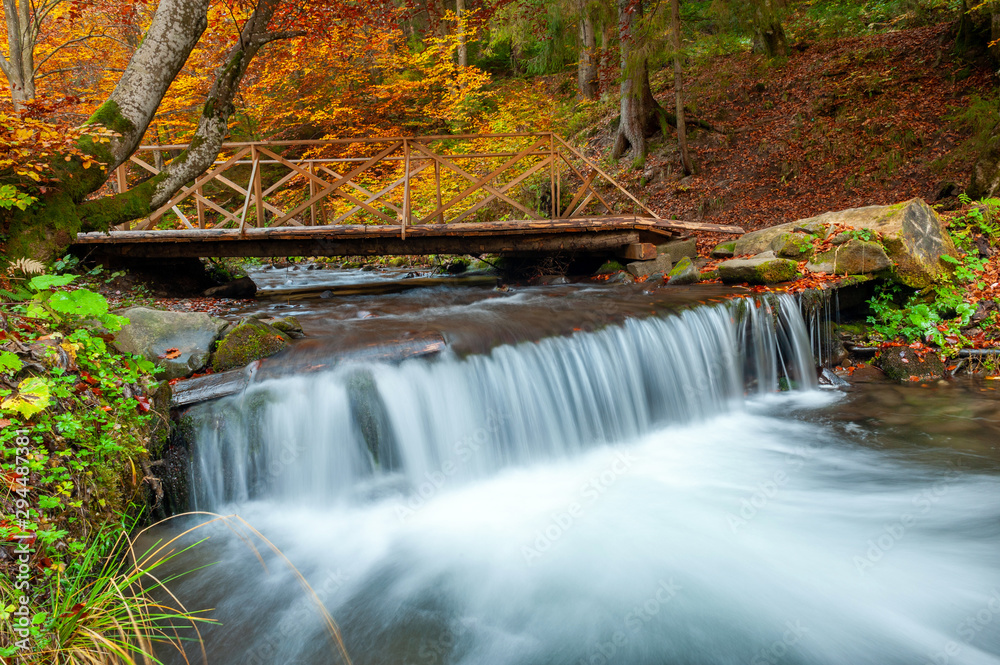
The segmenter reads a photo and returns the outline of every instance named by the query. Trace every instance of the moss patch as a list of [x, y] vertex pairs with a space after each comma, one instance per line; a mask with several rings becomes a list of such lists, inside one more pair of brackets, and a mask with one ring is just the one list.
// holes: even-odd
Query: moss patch
[[256, 319], [246, 319], [239, 324], [223, 339], [213, 357], [211, 366], [217, 371], [226, 371], [243, 367], [256, 360], [274, 355], [286, 347], [289, 341], [287, 335], [273, 327]]

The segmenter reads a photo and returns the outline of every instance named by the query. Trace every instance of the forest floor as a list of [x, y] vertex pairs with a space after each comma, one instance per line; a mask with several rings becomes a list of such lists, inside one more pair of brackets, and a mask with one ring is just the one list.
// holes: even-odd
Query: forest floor
[[[708, 123], [719, 131], [697, 130], [688, 134], [697, 173], [682, 180], [675, 135], [654, 137], [644, 169], [634, 169], [623, 159], [617, 176], [661, 215], [681, 219], [741, 225], [747, 231], [813, 216], [822, 212], [874, 204], [892, 204], [918, 196], [947, 210], [958, 207], [957, 194], [968, 186], [977, 133], [996, 121], [996, 81], [986, 63], [955, 56], [951, 23], [865, 36], [798, 42], [787, 59], [770, 62], [760, 55], [742, 54], [712, 57], [692, 66], [685, 85], [687, 115]], [[673, 108], [672, 74], [664, 69], [651, 74], [655, 94], [664, 108]], [[614, 110], [589, 130], [592, 150], [610, 147]]]

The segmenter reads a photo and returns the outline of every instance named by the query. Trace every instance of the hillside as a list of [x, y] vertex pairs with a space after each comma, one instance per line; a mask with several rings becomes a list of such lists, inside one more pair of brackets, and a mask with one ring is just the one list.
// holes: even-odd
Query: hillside
[[[953, 208], [956, 195], [967, 185], [974, 152], [971, 145], [975, 127], [992, 126], [997, 114], [992, 75], [985, 63], [969, 62], [955, 57], [950, 23], [867, 36], [797, 43], [786, 62], [769, 63], [764, 57], [745, 53], [715, 57], [694, 65], [684, 86], [689, 114], [712, 125], [718, 132], [699, 130], [690, 134], [697, 174], [680, 180], [675, 136], [654, 138], [644, 171], [622, 168], [619, 176], [663, 214], [682, 219], [739, 224], [749, 230], [802, 218], [829, 210], [873, 204], [887, 204], [917, 196]], [[606, 150], [614, 121], [609, 114], [590, 130], [592, 149]], [[666, 108], [674, 100], [669, 71], [660, 70], [652, 76], [657, 98]]]

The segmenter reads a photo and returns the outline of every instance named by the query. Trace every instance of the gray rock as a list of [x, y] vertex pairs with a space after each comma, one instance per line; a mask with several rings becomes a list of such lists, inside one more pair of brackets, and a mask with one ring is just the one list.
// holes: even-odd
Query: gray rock
[[726, 283], [773, 284], [793, 280], [797, 274], [797, 263], [791, 260], [776, 258], [752, 258], [750, 259], [735, 259], [721, 263], [718, 267], [718, 273], [721, 280]]
[[303, 337], [304, 333], [301, 325], [294, 316], [288, 315], [288, 316], [263, 319], [263, 322], [292, 337]]
[[752, 258], [756, 259], [760, 259], [767, 260], [778, 258], [776, 253], [771, 250], [761, 252], [757, 254]]
[[696, 283], [700, 280], [700, 273], [689, 257], [682, 257], [678, 262], [671, 270], [669, 275], [669, 285], [684, 285]]
[[650, 275], [657, 272], [668, 272], [671, 270], [673, 263], [669, 256], [665, 255], [659, 255], [656, 259], [645, 261], [639, 261], [631, 262], [626, 265], [626, 271], [634, 277], [642, 277]]
[[696, 241], [693, 237], [685, 240], [675, 240], [657, 245], [658, 256], [666, 254], [674, 265], [684, 257], [697, 258], [698, 254], [697, 252]]
[[814, 250], [812, 243], [813, 235], [801, 232], [792, 232], [781, 234], [772, 240], [770, 247], [779, 257], [792, 259], [797, 261], [809, 258], [812, 254]]
[[807, 265], [807, 269], [813, 272], [821, 272], [845, 275], [877, 273], [892, 268], [892, 263], [882, 246], [878, 243], [856, 239], [852, 239], [834, 249], [816, 256]]
[[730, 258], [735, 255], [736, 241], [727, 241], [718, 244], [711, 252], [710, 256], [717, 259], [722, 258]]
[[826, 213], [818, 216], [749, 233], [736, 240], [735, 254], [755, 254], [767, 250], [781, 234], [799, 230], [827, 237], [829, 229], [838, 224], [855, 229], [868, 229], [881, 237], [881, 243], [889, 260], [896, 267], [893, 274], [896, 281], [914, 288], [923, 288], [934, 282], [949, 269], [948, 264], [940, 259], [946, 254], [957, 258], [957, 252], [951, 239], [937, 214], [921, 199], [915, 198], [903, 203], [887, 206], [870, 206]]
[[256, 295], [257, 287], [251, 278], [244, 277], [219, 286], [210, 288], [204, 291], [205, 297], [224, 298], [252, 298]]
[[[172, 379], [184, 377], [205, 367], [208, 361], [211, 348], [219, 335], [218, 323], [208, 314], [164, 311], [135, 306], [118, 313], [131, 321], [115, 334], [114, 346], [121, 352], [135, 354], [161, 366], [163, 370], [157, 373], [158, 378]], [[161, 357], [173, 348], [180, 352], [178, 357], [170, 359]]]

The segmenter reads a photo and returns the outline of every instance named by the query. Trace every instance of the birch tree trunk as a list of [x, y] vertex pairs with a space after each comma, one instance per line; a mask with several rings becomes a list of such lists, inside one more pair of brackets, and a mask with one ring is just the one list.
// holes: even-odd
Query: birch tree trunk
[[457, 29], [458, 41], [458, 63], [459, 67], [463, 68], [468, 66], [468, 47], [466, 37], [466, 24], [465, 17], [466, 11], [465, 0], [456, 0]]
[[580, 13], [579, 26], [580, 51], [578, 65], [578, 85], [581, 98], [592, 100], [598, 98], [598, 66], [596, 48], [596, 37], [592, 18], [587, 11], [586, 2], [579, 2], [579, 9]]

